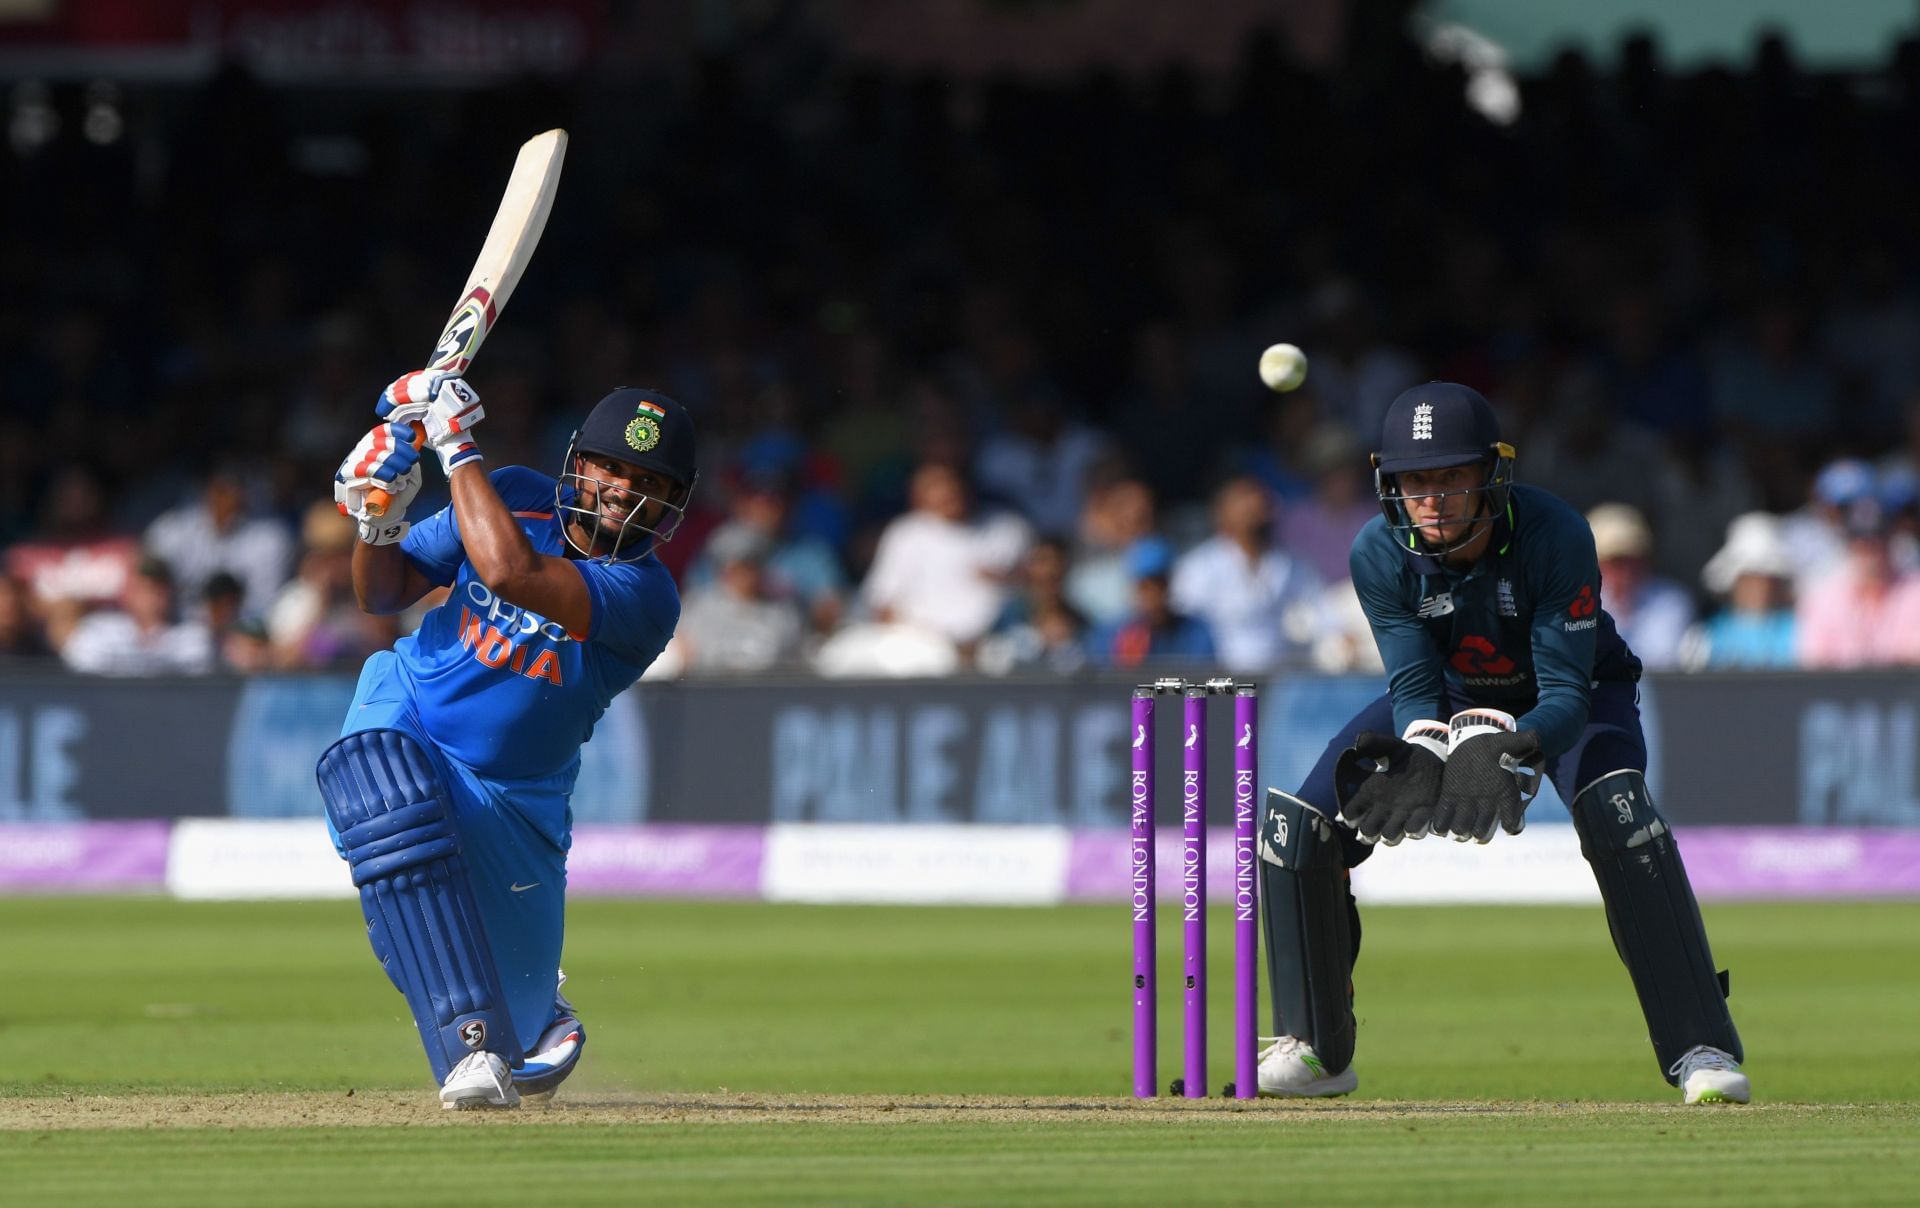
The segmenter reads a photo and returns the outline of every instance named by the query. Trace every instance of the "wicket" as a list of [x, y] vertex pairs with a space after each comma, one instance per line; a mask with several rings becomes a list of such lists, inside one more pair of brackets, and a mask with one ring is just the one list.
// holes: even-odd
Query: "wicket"
[[1234, 787], [1234, 1076], [1223, 1094], [1249, 1100], [1257, 1095], [1256, 1050], [1257, 883], [1255, 865], [1258, 687], [1222, 677], [1192, 684], [1175, 677], [1135, 687], [1132, 699], [1130, 910], [1133, 923], [1134, 1095], [1146, 1099], [1157, 1094], [1156, 902], [1154, 721], [1158, 696], [1179, 694], [1183, 699], [1182, 838], [1181, 914], [1183, 923], [1184, 1071], [1170, 1086], [1170, 1094], [1202, 1099], [1207, 1095], [1206, 815], [1207, 702], [1214, 695], [1234, 697]]

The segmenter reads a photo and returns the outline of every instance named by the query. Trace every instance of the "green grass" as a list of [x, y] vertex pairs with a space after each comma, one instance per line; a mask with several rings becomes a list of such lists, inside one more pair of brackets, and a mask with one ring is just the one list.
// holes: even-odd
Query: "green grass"
[[[1900, 1203], [1920, 1180], [1920, 903], [1741, 905], [1706, 910], [1718, 960], [1729, 967], [1758, 1102], [1751, 1109], [1681, 1109], [1655, 1067], [1635, 1000], [1595, 908], [1370, 909], [1358, 975], [1361, 1091], [1339, 1111], [1319, 1105], [1131, 1104], [1127, 929], [1119, 909], [958, 910], [581, 901], [570, 915], [569, 988], [589, 1027], [589, 1055], [563, 1095], [570, 1111], [441, 1119], [402, 1003], [370, 960], [354, 903], [194, 904], [145, 899], [8, 899], [0, 904], [0, 1124], [0, 1185], [13, 1203], [108, 1202], [137, 1187], [141, 1204], [659, 1202], [1118, 1203], [1301, 1199], [1313, 1203], [1585, 1201], [1589, 1202]], [[1162, 1083], [1179, 1063], [1176, 928], [1163, 928]], [[1228, 929], [1215, 925], [1215, 1086], [1228, 1068]], [[165, 1128], [193, 1097], [223, 1094], [225, 1117]], [[351, 1114], [381, 1098], [430, 1105], [395, 1124]], [[137, 1127], [85, 1127], [96, 1096], [133, 1111]], [[41, 1123], [4, 1115], [9, 1104], [50, 1104]], [[954, 1106], [937, 1096], [990, 1096]]]

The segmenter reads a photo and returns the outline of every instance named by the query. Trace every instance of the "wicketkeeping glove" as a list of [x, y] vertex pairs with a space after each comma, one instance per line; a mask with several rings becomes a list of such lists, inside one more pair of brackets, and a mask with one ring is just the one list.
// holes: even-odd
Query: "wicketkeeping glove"
[[1525, 826], [1524, 812], [1539, 789], [1543, 764], [1538, 733], [1532, 730], [1514, 731], [1512, 717], [1494, 709], [1473, 709], [1455, 715], [1451, 722], [1452, 740], [1432, 826], [1434, 834], [1449, 833], [1458, 841], [1489, 842], [1496, 827], [1518, 835]]
[[460, 376], [447, 372], [420, 370], [404, 374], [384, 389], [374, 409], [381, 418], [397, 424], [421, 424], [427, 446], [439, 457], [443, 470], [450, 475], [456, 466], [481, 459], [481, 454], [471, 437], [471, 430], [485, 415], [478, 393]]
[[1447, 753], [1447, 728], [1439, 721], [1420, 721], [1409, 724], [1404, 739], [1364, 731], [1356, 736], [1354, 746], [1340, 755], [1335, 768], [1336, 785], [1359, 784], [1340, 804], [1341, 817], [1353, 826], [1362, 842], [1396, 845], [1404, 838], [1420, 839], [1428, 833], [1432, 813], [1440, 792]]
[[[358, 522], [360, 540], [377, 546], [401, 541], [409, 527], [403, 516], [422, 483], [418, 449], [413, 448], [411, 430], [403, 425], [382, 423], [368, 432], [341, 464], [335, 475], [334, 496], [339, 511]], [[365, 508], [367, 491], [376, 487], [385, 490], [393, 498], [383, 518], [369, 517]]]

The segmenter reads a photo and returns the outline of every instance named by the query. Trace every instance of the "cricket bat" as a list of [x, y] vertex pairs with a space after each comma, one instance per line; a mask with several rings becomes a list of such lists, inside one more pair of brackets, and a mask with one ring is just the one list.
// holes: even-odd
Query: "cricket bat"
[[[540, 239], [555, 197], [568, 137], [564, 130], [553, 129], [533, 137], [521, 146], [495, 217], [461, 294], [424, 368], [460, 374], [470, 365], [521, 277]], [[366, 493], [365, 510], [370, 517], [383, 517], [391, 501], [390, 493], [375, 487]], [[414, 423], [416, 448], [423, 441], [423, 429]]]

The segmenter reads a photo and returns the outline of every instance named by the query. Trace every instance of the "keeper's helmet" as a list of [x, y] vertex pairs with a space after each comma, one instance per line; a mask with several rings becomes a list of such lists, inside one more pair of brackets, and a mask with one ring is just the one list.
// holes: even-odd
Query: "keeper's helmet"
[[[691, 419], [684, 406], [661, 391], [623, 386], [599, 400], [570, 441], [556, 487], [556, 503], [569, 544], [584, 555], [626, 562], [642, 556], [656, 544], [670, 540], [681, 524], [698, 476], [695, 435]], [[659, 522], [652, 527], [643, 522], [644, 505], [637, 507], [615, 528], [600, 510], [579, 505], [585, 478], [576, 471], [578, 455], [596, 454], [657, 472], [672, 480], [673, 489], [668, 499], [632, 492], [643, 499], [656, 499], [666, 507]], [[572, 536], [572, 523], [578, 523], [588, 536], [585, 549]]]
[[[1413, 555], [1441, 556], [1466, 546], [1508, 509], [1515, 454], [1512, 447], [1501, 440], [1498, 421], [1489, 402], [1475, 390], [1455, 383], [1431, 382], [1404, 391], [1391, 405], [1384, 421], [1380, 450], [1371, 455], [1377, 494], [1390, 531], [1402, 549]], [[1407, 510], [1407, 499], [1432, 496], [1409, 496], [1400, 490], [1399, 475], [1408, 471], [1440, 469], [1471, 464], [1485, 465], [1482, 483], [1459, 492], [1480, 497], [1481, 505], [1463, 535], [1445, 546], [1436, 546], [1422, 536]]]

